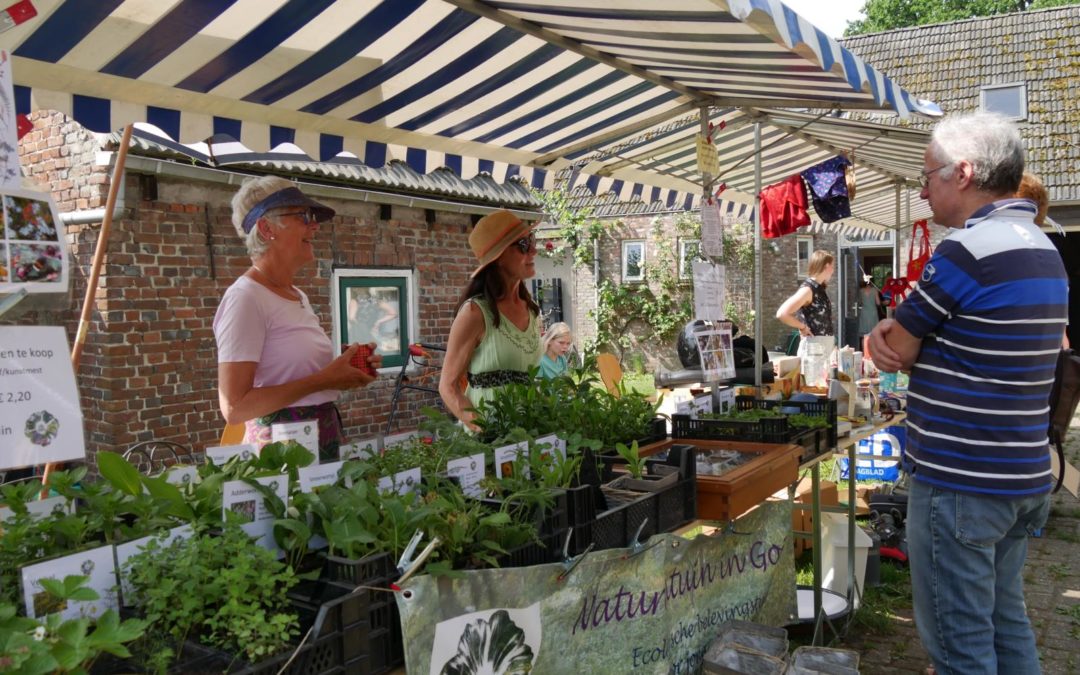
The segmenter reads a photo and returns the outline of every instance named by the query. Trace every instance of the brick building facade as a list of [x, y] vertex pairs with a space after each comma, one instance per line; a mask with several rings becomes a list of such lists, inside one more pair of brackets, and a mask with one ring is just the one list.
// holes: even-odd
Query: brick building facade
[[[130, 156], [96, 296], [95, 307], [77, 375], [89, 455], [101, 450], [122, 451], [136, 442], [151, 439], [176, 441], [198, 452], [217, 443], [224, 425], [217, 403], [217, 366], [212, 321], [222, 293], [251, 263], [230, 219], [230, 200], [243, 176], [211, 169], [187, 167], [183, 175], [149, 174], [146, 159]], [[458, 294], [474, 265], [467, 241], [472, 222], [470, 213], [437, 211], [371, 202], [371, 194], [325, 187], [317, 196], [338, 211], [333, 223], [320, 228], [316, 244], [317, 264], [301, 270], [297, 285], [306, 292], [329, 333], [332, 327], [331, 280], [334, 267], [413, 269], [419, 286], [417, 340], [445, 344]], [[34, 113], [34, 129], [20, 141], [20, 158], [28, 186], [52, 193], [66, 219], [78, 212], [105, 207], [112, 169], [98, 162], [102, 140], [60, 114]], [[72, 281], [70, 307], [4, 318], [7, 324], [63, 325], [73, 340], [101, 221], [64, 227], [71, 257]], [[365, 389], [345, 393], [339, 403], [348, 437], [360, 439], [385, 430], [396, 370]], [[402, 398], [395, 429], [415, 428], [420, 407], [435, 403], [434, 395], [410, 390]]]

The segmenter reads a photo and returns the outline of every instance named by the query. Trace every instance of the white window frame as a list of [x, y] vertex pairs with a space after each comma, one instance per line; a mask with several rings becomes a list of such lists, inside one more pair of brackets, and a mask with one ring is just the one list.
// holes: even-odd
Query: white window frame
[[[331, 296], [333, 323], [333, 339], [336, 353], [341, 354], [342, 338], [348, 338], [351, 344], [354, 336], [344, 336], [343, 318], [346, 313], [343, 303], [348, 302], [341, 290], [352, 279], [371, 281], [385, 280], [396, 284], [404, 282], [404, 292], [398, 299], [399, 305], [405, 304], [403, 314], [406, 319], [406, 345], [418, 342], [419, 309], [417, 275], [415, 270], [402, 268], [335, 268], [332, 273]], [[379, 372], [397, 372], [405, 364], [409, 363], [408, 354], [404, 353], [391, 358], [384, 357], [384, 362], [388, 362]]]
[[987, 92], [995, 90], [1018, 89], [1020, 98], [1020, 115], [1016, 116], [1010, 115], [1000, 111], [992, 111], [1003, 115], [1012, 120], [1022, 121], [1027, 119], [1028, 115], [1028, 100], [1026, 82], [1012, 82], [999, 84], [981, 86], [980, 91], [980, 110], [985, 111], [990, 111], [987, 107]]
[[[678, 276], [679, 280], [691, 280], [693, 277], [692, 266], [688, 267], [687, 262], [702, 258], [701, 247], [701, 240], [694, 238], [679, 238], [678, 243], [679, 247]], [[696, 246], [694, 257], [688, 260], [687, 251], [691, 244]]]
[[[814, 249], [813, 236], [799, 235], [796, 238], [796, 275], [798, 279], [803, 279], [809, 275], [808, 267], [810, 258]], [[803, 258], [800, 254], [805, 248], [805, 265], [803, 262]]]
[[[621, 251], [621, 261], [622, 279], [623, 283], [639, 283], [645, 281], [646, 243], [644, 239], [622, 240]], [[628, 265], [628, 250], [633, 247], [640, 247], [639, 274], [635, 275], [629, 274]]]

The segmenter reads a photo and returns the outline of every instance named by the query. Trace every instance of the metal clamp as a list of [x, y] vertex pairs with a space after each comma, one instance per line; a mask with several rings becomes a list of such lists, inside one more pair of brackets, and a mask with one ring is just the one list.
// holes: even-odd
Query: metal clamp
[[596, 541], [591, 542], [585, 550], [578, 556], [570, 556], [569, 552], [569, 548], [573, 533], [573, 527], [569, 527], [562, 551], [563, 561], [562, 560], [563, 570], [557, 577], [558, 582], [566, 579], [569, 575], [595, 547]]
[[415, 559], [412, 557], [416, 549], [424, 535], [422, 531], [418, 530], [414, 535], [400, 557], [397, 566], [400, 576], [396, 583], [399, 585], [403, 583], [416, 572], [441, 542], [439, 537], [435, 536]]
[[646, 551], [659, 544], [660, 540], [658, 539], [652, 543], [646, 544], [642, 544], [640, 541], [641, 534], [648, 522], [647, 516], [638, 527], [628, 546], [630, 552], [626, 555], [626, 559], [634, 557]]

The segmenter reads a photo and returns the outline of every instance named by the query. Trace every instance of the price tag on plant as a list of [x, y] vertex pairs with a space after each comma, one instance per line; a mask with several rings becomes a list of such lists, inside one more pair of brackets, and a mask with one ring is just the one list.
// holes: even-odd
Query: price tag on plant
[[74, 460], [86, 459], [81, 409], [65, 331], [62, 327], [22, 326], [0, 327], [0, 449], [0, 470]]
[[271, 437], [273, 442], [280, 442], [295, 441], [318, 457], [319, 449], [318, 424], [316, 420], [305, 420], [296, 422], [282, 423], [271, 424]]
[[[536, 439], [535, 444], [540, 450], [541, 454], [548, 453], [558, 457], [561, 461], [566, 459], [566, 441], [555, 434], [549, 434], [549, 435]], [[545, 449], [543, 446], [547, 446]]]
[[[22, 585], [27, 616], [38, 618], [58, 612], [62, 619], [76, 619], [82, 616], [98, 617], [106, 610], [119, 607], [116, 589], [116, 573], [113, 546], [107, 545], [43, 562], [26, 566], [21, 569]], [[41, 582], [42, 578], [61, 581], [72, 575], [89, 577], [87, 587], [97, 591], [99, 596], [97, 600], [59, 600], [46, 591]]]
[[514, 474], [515, 466], [515, 462], [519, 457], [524, 461], [520, 463], [525, 478], [529, 477], [529, 469], [527, 461], [528, 455], [528, 442], [524, 441], [522, 442], [494, 449], [495, 463], [495, 469], [496, 477], [501, 479], [509, 477]]
[[421, 479], [421, 470], [418, 466], [414, 468], [399, 472], [391, 476], [385, 476], [380, 478], [378, 486], [380, 492], [395, 492], [402, 495], [416, 490], [420, 483]]
[[214, 462], [216, 466], [220, 467], [233, 457], [240, 456], [244, 462], [259, 455], [260, 447], [253, 443], [246, 443], [236, 445], [207, 447], [205, 453], [205, 458]]
[[339, 445], [339, 458], [342, 460], [362, 460], [366, 458], [379, 455], [381, 451], [380, 441], [379, 437], [375, 437], [351, 443]]
[[458, 478], [462, 491], [467, 495], [474, 498], [479, 498], [483, 496], [483, 491], [480, 484], [485, 475], [485, 462], [484, 453], [479, 453], [447, 461], [447, 472], [449, 476]]
[[315, 464], [300, 468], [297, 473], [301, 492], [310, 493], [321, 487], [334, 484], [339, 477], [340, 471], [344, 464], [343, 460], [325, 464]]

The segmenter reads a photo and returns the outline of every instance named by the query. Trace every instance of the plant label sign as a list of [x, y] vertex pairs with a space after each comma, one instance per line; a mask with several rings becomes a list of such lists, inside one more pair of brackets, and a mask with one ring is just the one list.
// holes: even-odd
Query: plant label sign
[[280, 442], [295, 441], [318, 457], [319, 451], [318, 424], [316, 420], [305, 420], [288, 423], [277, 423], [271, 425], [271, 434], [272, 442]]
[[[69, 346], [64, 328], [45, 326], [0, 326], [0, 470], [44, 464], [86, 459], [82, 415]], [[5, 266], [0, 256], [0, 271]]]
[[[117, 581], [113, 545], [108, 545], [23, 567], [21, 572], [26, 614], [34, 618], [41, 618], [50, 614], [59, 613], [64, 620], [77, 619], [84, 615], [98, 618], [107, 609], [119, 607], [116, 591]], [[90, 601], [58, 600], [45, 591], [41, 579], [54, 579], [60, 581], [71, 574], [90, 578], [86, 586], [98, 592], [99, 599]]]
[[[32, 518], [36, 520], [55, 515], [58, 516], [70, 515], [74, 512], [72, 503], [62, 496], [57, 496], [28, 502], [26, 504], [27, 510]], [[0, 522], [6, 521], [14, 515], [13, 511], [7, 507], [0, 506]]]
[[383, 437], [382, 451], [385, 452], [395, 446], [407, 443], [420, 434], [419, 430], [411, 430], [413, 431], [402, 432], [397, 434], [387, 435]]
[[[67, 294], [70, 284], [68, 246], [61, 238], [61, 220], [50, 193], [36, 192], [3, 186], [0, 190], [3, 213], [3, 230], [0, 239], [0, 295], [13, 293], [24, 290], [32, 294]], [[13, 343], [3, 341], [5, 346]], [[27, 341], [37, 347], [38, 343]], [[29, 327], [18, 327], [20, 331]]]
[[401, 495], [415, 491], [421, 482], [421, 467], [414, 467], [414, 468], [402, 471], [392, 475], [381, 477], [378, 483], [378, 488], [380, 492], [395, 492]]
[[485, 475], [485, 458], [483, 452], [447, 461], [446, 469], [449, 476], [458, 478], [463, 492], [470, 497], [479, 498], [483, 496], [483, 491], [480, 484]]
[[121, 601], [124, 607], [134, 606], [136, 603], [126, 569], [128, 561], [132, 556], [143, 551], [151, 540], [157, 539], [159, 550], [167, 547], [177, 540], [186, 540], [194, 534], [194, 528], [190, 525], [184, 525], [172, 529], [116, 545], [116, 563], [120, 581]]
[[215, 465], [219, 467], [225, 464], [233, 457], [239, 456], [243, 462], [258, 456], [261, 449], [257, 444], [251, 443], [245, 443], [236, 445], [207, 447], [205, 454], [206, 459], [212, 460]]
[[177, 486], [185, 486], [194, 483], [198, 478], [197, 467], [193, 466], [173, 466], [165, 474], [166, 481]]
[[[256, 544], [272, 551], [276, 551], [280, 557], [283, 553], [277, 546], [273, 536], [273, 528], [274, 516], [267, 507], [263, 494], [245, 480], [224, 482], [222, 499], [223, 519], [228, 518], [237, 519], [246, 533], [256, 538]], [[273, 476], [254, 478], [257, 483], [266, 487], [287, 505], [288, 499], [288, 475], [282, 474]], [[230, 512], [234, 515], [230, 517], [226, 514]]]
[[566, 457], [566, 441], [555, 434], [549, 434], [549, 435], [536, 439], [535, 444], [538, 448], [542, 457], [550, 455], [554, 455], [558, 457], [560, 461], [565, 461]]
[[307, 493], [314, 492], [317, 488], [333, 484], [338, 480], [340, 471], [344, 464], [344, 460], [325, 464], [315, 464], [300, 468], [297, 473], [301, 492]]
[[[494, 449], [495, 463], [495, 469], [496, 477], [500, 479], [509, 477], [513, 475], [515, 461], [520, 457], [526, 461], [528, 458], [528, 442], [524, 441]], [[527, 462], [522, 462], [521, 466], [526, 478], [530, 477], [529, 468]]]
[[373, 437], [349, 444], [342, 444], [339, 448], [339, 458], [342, 460], [360, 460], [381, 454], [380, 437]]

